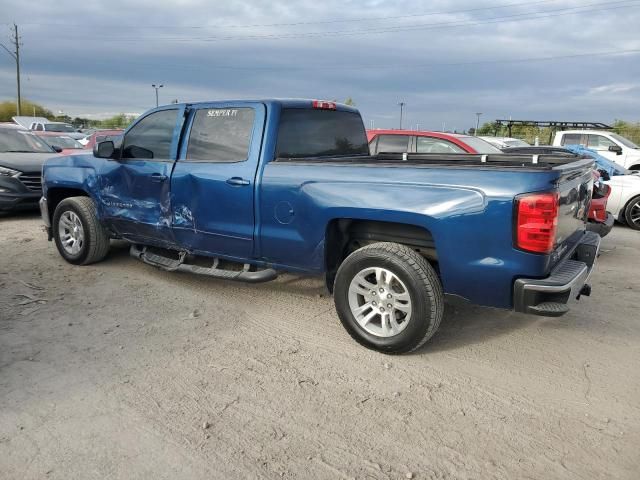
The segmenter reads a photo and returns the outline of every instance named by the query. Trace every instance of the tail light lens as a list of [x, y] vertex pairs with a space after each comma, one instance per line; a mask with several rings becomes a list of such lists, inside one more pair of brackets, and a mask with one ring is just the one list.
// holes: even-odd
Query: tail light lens
[[336, 110], [337, 109], [337, 105], [336, 103], [331, 101], [313, 100], [312, 105], [314, 109]]
[[516, 198], [516, 247], [529, 252], [547, 254], [553, 251], [555, 245], [559, 208], [559, 193], [542, 193], [540, 194], [528, 194]]

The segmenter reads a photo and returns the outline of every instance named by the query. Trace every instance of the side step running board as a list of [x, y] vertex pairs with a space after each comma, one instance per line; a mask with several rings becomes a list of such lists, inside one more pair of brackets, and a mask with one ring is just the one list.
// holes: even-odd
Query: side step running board
[[178, 260], [170, 258], [148, 251], [145, 246], [132, 245], [130, 249], [130, 255], [148, 264], [162, 269], [168, 271], [182, 271], [224, 279], [253, 283], [267, 282], [277, 278], [277, 272], [271, 268], [255, 271], [250, 271], [250, 264], [244, 264], [244, 269], [240, 271], [228, 270], [217, 268], [220, 260], [214, 259], [212, 267], [204, 267], [183, 263], [187, 252], [180, 252]]

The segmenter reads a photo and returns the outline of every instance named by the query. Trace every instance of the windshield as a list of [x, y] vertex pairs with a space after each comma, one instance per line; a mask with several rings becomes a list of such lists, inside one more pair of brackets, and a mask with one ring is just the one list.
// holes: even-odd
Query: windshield
[[490, 154], [503, 153], [501, 150], [492, 145], [488, 142], [482, 139], [475, 137], [469, 136], [460, 137], [460, 140], [475, 150], [478, 154]]
[[68, 136], [49, 136], [45, 137], [42, 137], [44, 141], [53, 147], [57, 147], [65, 149], [80, 149], [84, 148], [82, 144]]
[[74, 128], [70, 125], [66, 124], [51, 123], [47, 123], [45, 124], [44, 125], [45, 131], [58, 132], [75, 132]]
[[0, 131], [0, 152], [19, 152], [32, 153], [51, 153], [52, 149], [48, 145], [35, 135], [27, 131], [15, 129], [2, 128]]
[[628, 139], [624, 137], [617, 134], [611, 134], [611, 137], [620, 143], [629, 148], [636, 149], [640, 149], [640, 147]]

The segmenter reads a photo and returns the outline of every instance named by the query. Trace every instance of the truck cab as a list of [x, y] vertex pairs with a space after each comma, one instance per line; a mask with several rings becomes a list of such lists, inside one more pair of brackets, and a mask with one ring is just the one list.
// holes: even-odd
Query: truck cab
[[568, 130], [555, 133], [553, 144], [555, 146], [562, 146], [579, 145], [595, 151], [604, 157], [630, 170], [640, 170], [640, 147], [628, 139], [622, 136], [612, 132], [604, 130]]

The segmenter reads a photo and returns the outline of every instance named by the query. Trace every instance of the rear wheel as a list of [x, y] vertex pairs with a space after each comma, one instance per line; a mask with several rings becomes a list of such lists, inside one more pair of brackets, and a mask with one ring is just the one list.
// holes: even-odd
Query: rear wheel
[[435, 334], [443, 315], [444, 303], [441, 284], [432, 266], [420, 255], [404, 245], [383, 242], [366, 246], [349, 255], [341, 265], [337, 273], [334, 288], [334, 300], [341, 322], [351, 336], [365, 347], [387, 353], [407, 353], [420, 347]]
[[627, 224], [631, 228], [636, 230], [640, 230], [640, 195], [631, 199], [625, 208], [624, 216]]
[[97, 218], [95, 205], [92, 199], [85, 197], [70, 197], [60, 202], [55, 210], [52, 225], [52, 231], [57, 248], [62, 257], [70, 263], [78, 265], [85, 265], [101, 261], [109, 251], [109, 235]]

